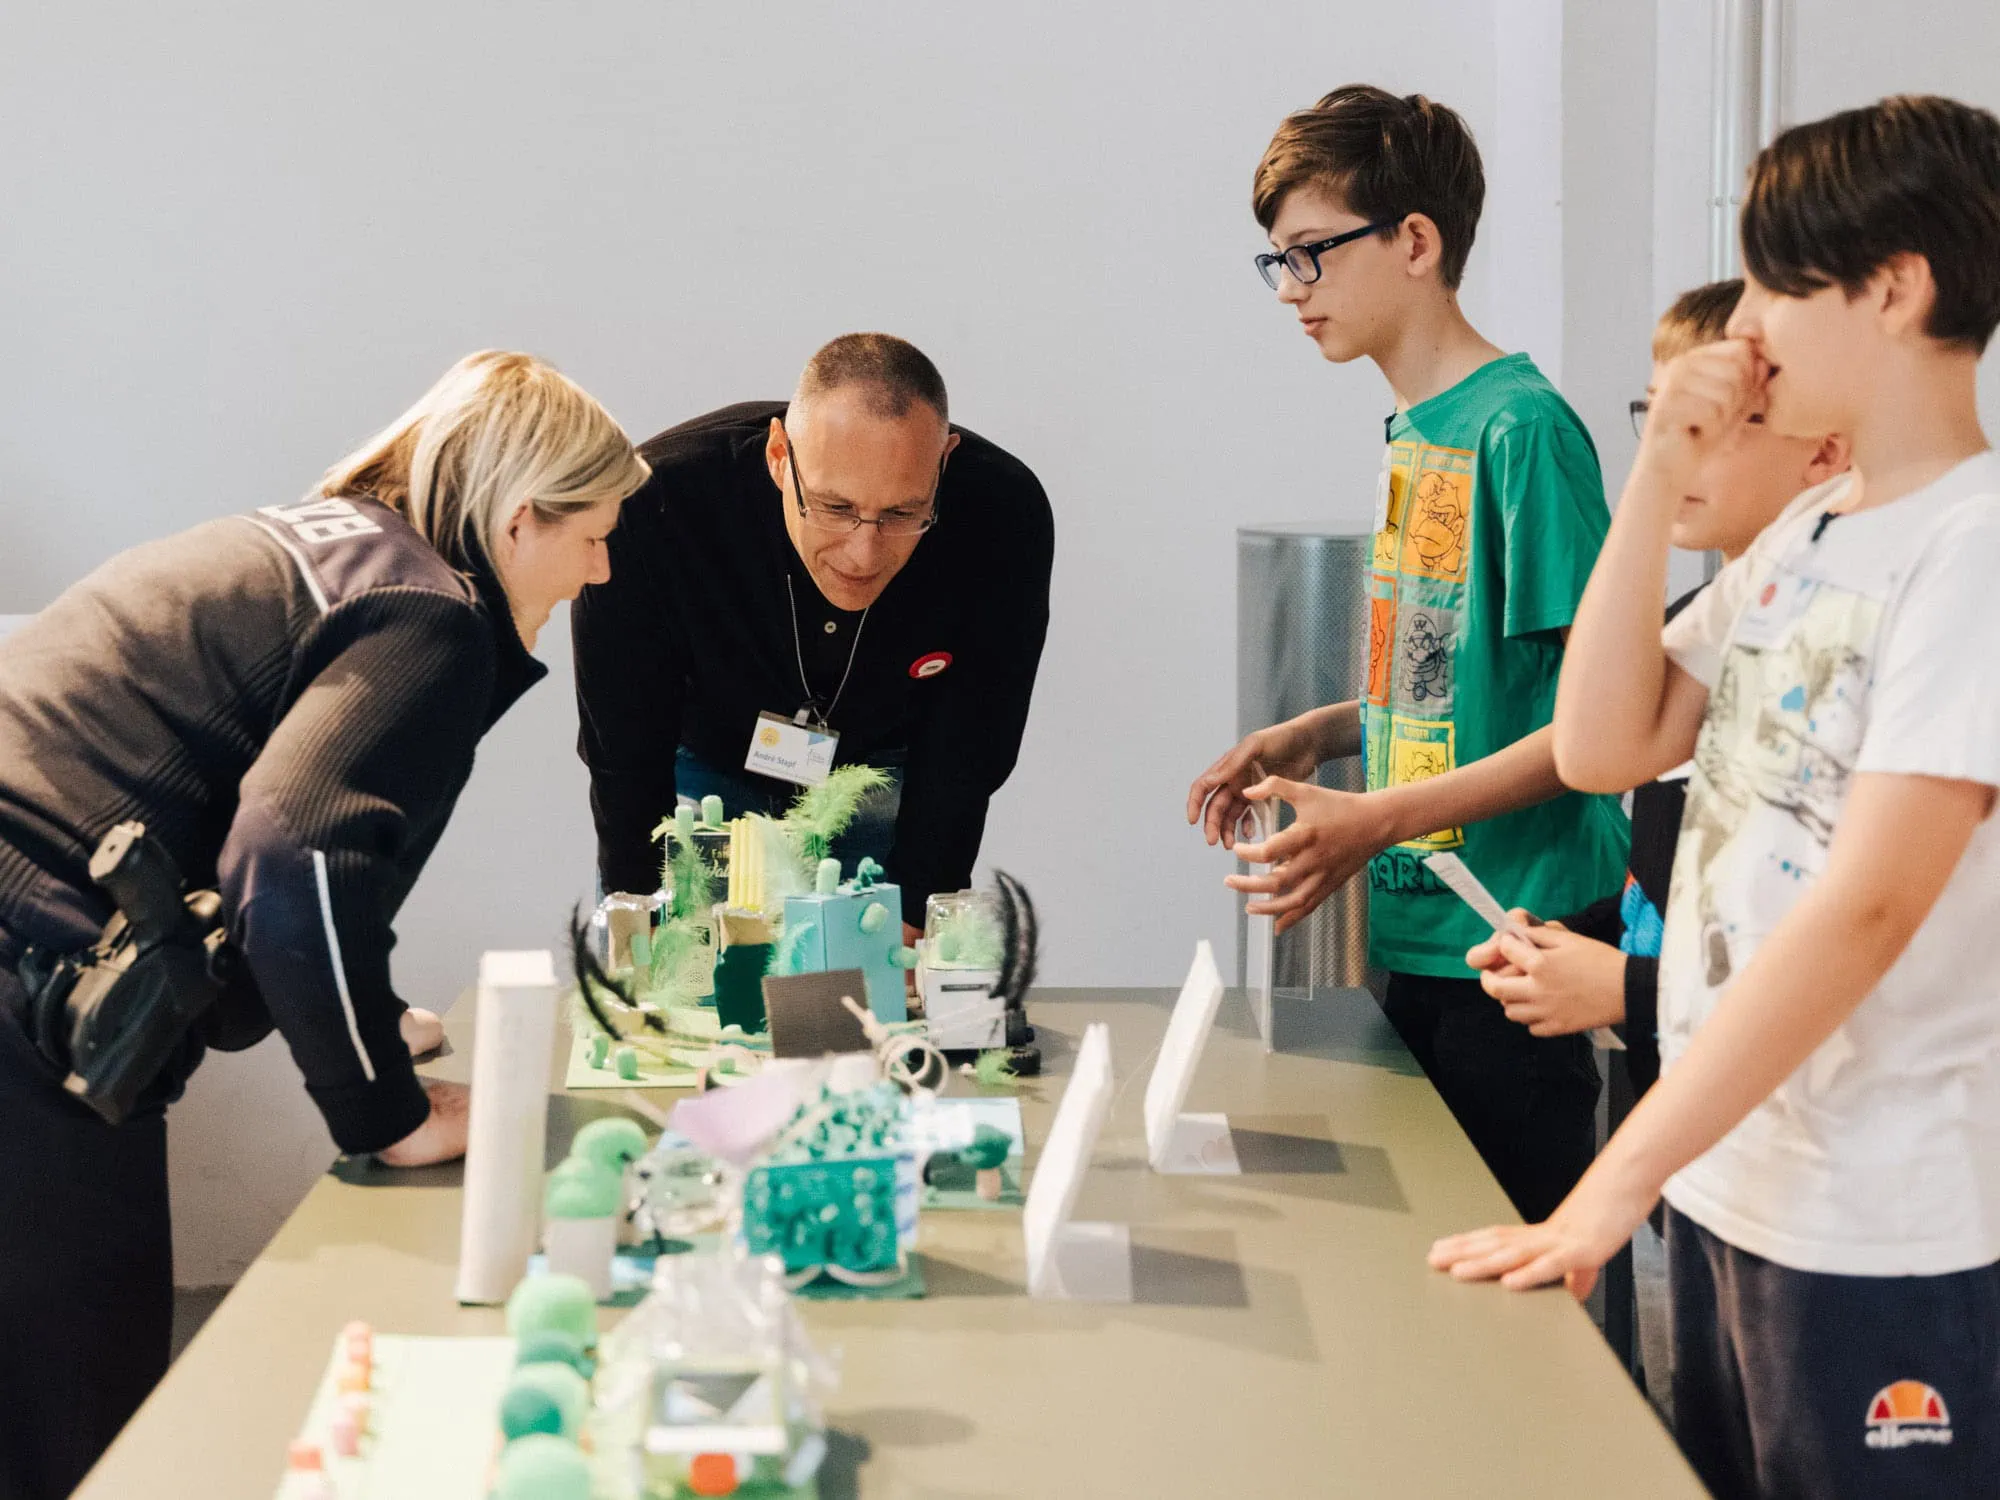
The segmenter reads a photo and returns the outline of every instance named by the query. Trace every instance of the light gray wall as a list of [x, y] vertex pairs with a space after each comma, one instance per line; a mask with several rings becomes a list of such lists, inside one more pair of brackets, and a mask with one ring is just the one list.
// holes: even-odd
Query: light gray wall
[[[1253, 276], [1248, 176], [1278, 116], [1353, 78], [1431, 92], [1464, 110], [1503, 177], [1491, 0], [1260, 7], [890, 4], [742, 7], [622, 0], [559, 7], [496, 3], [122, 4], [16, 7], [0, 55], [0, 323], [0, 610], [33, 610], [110, 552], [216, 514], [291, 498], [469, 348], [512, 345], [554, 358], [641, 436], [725, 401], [784, 393], [813, 346], [844, 329], [884, 327], [915, 338], [945, 369], [958, 416], [1034, 465], [1055, 501], [1060, 535], [1052, 636], [1019, 773], [995, 804], [986, 855], [1029, 881], [1046, 916], [1050, 983], [1158, 983], [1178, 978], [1196, 936], [1230, 944], [1226, 865], [1180, 824], [1186, 783], [1232, 734], [1234, 527], [1287, 517], [1363, 526], [1388, 396], [1372, 368], [1328, 369]], [[453, 826], [404, 915], [395, 973], [412, 1002], [444, 1006], [470, 978], [482, 947], [548, 945], [589, 877], [590, 841], [561, 628], [542, 648], [557, 670], [490, 738]], [[204, 1071], [174, 1128], [183, 1281], [226, 1278], [325, 1159], [325, 1138], [280, 1058], [259, 1054]], [[1467, 286], [1468, 307], [1484, 319], [1509, 253], [1548, 235], [1555, 203], [1518, 199], [1490, 217]], [[1548, 363], [1561, 362], [1560, 310], [1513, 296], [1501, 331]], [[1508, 0], [1542, 27], [1557, 0]]]

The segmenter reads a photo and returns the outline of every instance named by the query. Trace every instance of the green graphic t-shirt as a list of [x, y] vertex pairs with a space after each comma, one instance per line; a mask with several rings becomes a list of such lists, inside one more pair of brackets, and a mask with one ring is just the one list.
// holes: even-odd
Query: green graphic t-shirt
[[[1595, 448], [1577, 416], [1524, 353], [1491, 361], [1452, 388], [1392, 418], [1377, 504], [1370, 598], [1370, 669], [1362, 711], [1367, 786], [1372, 790], [1433, 777], [1500, 751], [1550, 722], [1561, 661], [1560, 631], [1570, 623], [1610, 522]], [[1469, 978], [1463, 955], [1489, 930], [1424, 864], [1428, 853], [1454, 850], [1503, 905], [1551, 915], [1576, 909], [1621, 887], [1629, 828], [1617, 798], [1569, 793], [1547, 803], [1466, 828], [1447, 828], [1382, 852], [1370, 864], [1371, 957], [1376, 966], [1394, 972]]]

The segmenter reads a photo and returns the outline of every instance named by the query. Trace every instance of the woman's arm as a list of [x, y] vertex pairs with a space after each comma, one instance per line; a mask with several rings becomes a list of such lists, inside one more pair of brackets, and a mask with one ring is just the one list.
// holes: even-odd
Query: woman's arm
[[404, 1005], [390, 985], [391, 919], [439, 836], [468, 772], [490, 706], [493, 677], [491, 626], [464, 599], [403, 589], [369, 595], [337, 607], [322, 628], [323, 662], [285, 714], [242, 782], [239, 805], [217, 865], [231, 930], [336, 1142], [346, 1152], [379, 1151], [423, 1126], [431, 1109], [400, 1032]]

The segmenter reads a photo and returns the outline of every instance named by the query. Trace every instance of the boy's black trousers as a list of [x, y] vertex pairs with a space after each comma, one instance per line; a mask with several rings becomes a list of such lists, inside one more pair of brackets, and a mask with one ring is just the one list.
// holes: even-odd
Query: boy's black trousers
[[1526, 1027], [1508, 1020], [1499, 1002], [1486, 994], [1477, 980], [1391, 973], [1382, 1008], [1525, 1222], [1546, 1220], [1580, 1178], [1594, 1157], [1599, 1075], [1588, 1035], [1534, 1038]]

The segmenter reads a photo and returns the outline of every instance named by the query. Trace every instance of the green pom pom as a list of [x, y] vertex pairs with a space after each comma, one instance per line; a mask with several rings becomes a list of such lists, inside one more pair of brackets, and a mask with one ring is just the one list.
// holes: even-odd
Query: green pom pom
[[516, 1287], [507, 1304], [507, 1331], [518, 1340], [551, 1331], [569, 1334], [587, 1350], [595, 1347], [597, 1339], [597, 1309], [590, 1285], [579, 1277], [559, 1273], [527, 1277]]
[[637, 1122], [627, 1117], [619, 1116], [592, 1120], [579, 1130], [572, 1141], [571, 1154], [593, 1161], [615, 1173], [621, 1173], [631, 1164], [644, 1156], [648, 1148], [645, 1132]]
[[920, 957], [917, 948], [900, 945], [891, 951], [889, 958], [890, 963], [897, 968], [908, 970], [916, 968]]
[[[574, 1442], [582, 1431], [590, 1409], [590, 1386], [583, 1376], [568, 1364], [550, 1362], [517, 1366], [510, 1378], [502, 1404], [502, 1429], [512, 1439], [533, 1431], [544, 1431]], [[555, 1421], [552, 1426], [524, 1427], [519, 1431], [507, 1431], [511, 1413], [523, 1421], [546, 1421], [552, 1412]]]
[[617, 1074], [622, 1079], [635, 1082], [640, 1076], [639, 1058], [636, 1049], [628, 1045], [619, 1047], [613, 1055], [613, 1060]]
[[558, 1437], [562, 1435], [564, 1418], [561, 1407], [549, 1393], [537, 1386], [510, 1386], [502, 1400], [500, 1422], [503, 1437], [510, 1442], [533, 1433], [539, 1433]]
[[1006, 1132], [990, 1125], [980, 1124], [976, 1128], [973, 1140], [969, 1146], [960, 1150], [958, 1154], [961, 1161], [979, 1171], [1001, 1166], [1012, 1152], [1012, 1139]]
[[588, 1461], [577, 1447], [557, 1437], [536, 1433], [511, 1441], [501, 1458], [493, 1494], [494, 1500], [591, 1500], [591, 1479]]
[[692, 804], [684, 804], [677, 807], [674, 819], [676, 837], [683, 843], [691, 843], [695, 830], [697, 818], [697, 810]]
[[569, 1365], [587, 1378], [594, 1372], [594, 1362], [590, 1359], [582, 1342], [570, 1333], [549, 1329], [523, 1336], [517, 1343], [516, 1364], [559, 1363]]
[[889, 915], [887, 908], [881, 902], [871, 902], [862, 912], [859, 919], [860, 930], [866, 934], [873, 935], [883, 930], [888, 925]]
[[545, 1208], [548, 1217], [557, 1219], [605, 1218], [615, 1216], [623, 1205], [623, 1182], [621, 1174], [587, 1158], [572, 1156], [563, 1164], [578, 1163], [575, 1168], [550, 1173], [545, 1196]]
[[594, 1068], [603, 1069], [606, 1065], [610, 1049], [610, 1039], [601, 1032], [590, 1037], [588, 1052], [589, 1063]]
[[838, 891], [841, 875], [840, 861], [833, 858], [827, 858], [820, 861], [817, 867], [815, 881], [815, 893], [824, 896], [830, 896]]
[[720, 796], [710, 795], [702, 798], [701, 811], [702, 822], [712, 828], [721, 828], [725, 822], [725, 813], [723, 800]]

